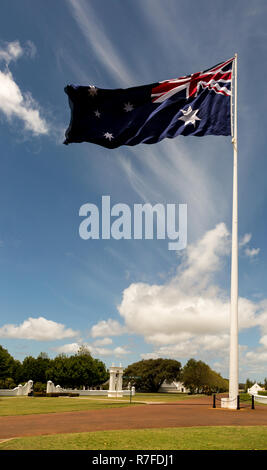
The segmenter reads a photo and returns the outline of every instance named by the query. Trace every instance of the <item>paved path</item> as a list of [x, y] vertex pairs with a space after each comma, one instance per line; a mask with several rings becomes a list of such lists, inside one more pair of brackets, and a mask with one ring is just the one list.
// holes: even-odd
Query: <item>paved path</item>
[[267, 407], [256, 405], [255, 411], [247, 408], [239, 410], [226, 410], [219, 408], [213, 409], [211, 405], [211, 397], [201, 399], [187, 400], [182, 402], [147, 405], [136, 405], [123, 408], [116, 408], [71, 412], [0, 417], [0, 439], [6, 439], [14, 437], [50, 434], [85, 432], [105, 430], [155, 428], [199, 426], [242, 425], [267, 425]]

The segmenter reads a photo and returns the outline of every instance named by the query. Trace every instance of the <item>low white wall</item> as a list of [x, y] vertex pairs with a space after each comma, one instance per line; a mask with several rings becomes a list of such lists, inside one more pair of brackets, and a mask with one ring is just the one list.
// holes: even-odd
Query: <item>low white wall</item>
[[33, 391], [33, 381], [29, 380], [26, 384], [22, 386], [21, 384], [16, 387], [13, 389], [0, 389], [0, 396], [26, 396]]
[[266, 404], [267, 404], [267, 396], [262, 395], [254, 394], [254, 400], [259, 403]]
[[[55, 386], [53, 382], [48, 380], [47, 385], [46, 393], [75, 393], [80, 395], [81, 396], [110, 396], [114, 397], [125, 396], [129, 396], [131, 392], [129, 389], [125, 390], [112, 391], [112, 396], [110, 394], [111, 392], [108, 390], [92, 390], [66, 389], [59, 386], [59, 385]], [[136, 388], [132, 387], [132, 395], [135, 395], [135, 389]]]

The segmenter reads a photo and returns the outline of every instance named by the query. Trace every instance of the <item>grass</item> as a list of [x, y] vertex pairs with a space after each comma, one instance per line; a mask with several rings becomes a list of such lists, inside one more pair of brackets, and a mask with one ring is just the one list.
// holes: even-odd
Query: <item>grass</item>
[[0, 443], [0, 450], [267, 450], [267, 426], [218, 426], [210, 427], [201, 427], [173, 428], [111, 431], [102, 431], [86, 433], [64, 434], [59, 434], [20, 438], [17, 438]]
[[[57, 397], [10, 397], [0, 397], [0, 416], [23, 415], [34, 414], [66, 412], [69, 411], [77, 411], [118, 407], [133, 406], [139, 402], [168, 402], [180, 400], [184, 400], [193, 396], [182, 394], [163, 394], [159, 393], [149, 394], [143, 394], [139, 393], [132, 397], [132, 403], [130, 406], [129, 397], [117, 398], [87, 397], [79, 398]], [[198, 397], [201, 395], [195, 395]]]
[[49, 413], [58, 413], [72, 411], [77, 411], [107, 408], [131, 406], [128, 402], [125, 403], [111, 399], [108, 401], [95, 400], [91, 398], [87, 399], [80, 399], [60, 397], [52, 398], [40, 397], [42, 398], [34, 397], [16, 397], [12, 398], [0, 398], [0, 416], [23, 415]]
[[[132, 397], [132, 401], [137, 402], [170, 402], [180, 401], [188, 399], [203, 397], [205, 395], [190, 395], [182, 393], [137, 393], [133, 396]], [[128, 401], [129, 401], [129, 397], [123, 397], [123, 400]]]

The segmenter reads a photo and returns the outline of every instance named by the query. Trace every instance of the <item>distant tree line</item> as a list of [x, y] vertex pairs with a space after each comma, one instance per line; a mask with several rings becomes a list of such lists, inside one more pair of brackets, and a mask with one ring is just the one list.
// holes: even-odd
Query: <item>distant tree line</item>
[[124, 376], [131, 378], [131, 383], [135, 386], [137, 390], [145, 392], [158, 392], [164, 381], [170, 383], [173, 381], [181, 381], [190, 393], [200, 393], [207, 394], [224, 392], [228, 390], [228, 380], [224, 379], [220, 374], [212, 370], [208, 365], [201, 361], [197, 361], [191, 358], [182, 369], [181, 362], [170, 359], [160, 359], [155, 359], [143, 360], [130, 365], [124, 372]]
[[[35, 390], [45, 391], [45, 385], [48, 379], [66, 388], [81, 388], [82, 386], [95, 387], [108, 381], [109, 375], [104, 363], [98, 359], [93, 358], [87, 348], [82, 346], [76, 354], [69, 356], [61, 354], [51, 360], [45, 352], [39, 354], [37, 358], [28, 356], [21, 362], [13, 358], [6, 349], [0, 346], [0, 388], [13, 388], [20, 383], [24, 383], [29, 380], [33, 380]], [[191, 359], [183, 366], [178, 360], [158, 358], [138, 361], [128, 366], [124, 371], [124, 388], [129, 382], [139, 391], [157, 393], [165, 380], [169, 383], [175, 381], [181, 381], [190, 393], [201, 393], [208, 394], [228, 391], [228, 381], [202, 361]], [[248, 379], [244, 385], [245, 391], [255, 383]], [[267, 391], [267, 377], [262, 385]]]
[[13, 388], [20, 383], [26, 382], [33, 379], [34, 384], [45, 384], [48, 380], [52, 380], [55, 384], [59, 384], [63, 387], [70, 388], [77, 388], [84, 386], [94, 387], [103, 383], [108, 380], [109, 376], [105, 364], [101, 361], [92, 357], [89, 351], [85, 348], [81, 347], [77, 354], [69, 356], [62, 354], [58, 355], [54, 359], [50, 359], [47, 354], [43, 352], [39, 354], [37, 358], [28, 355], [22, 362], [16, 360], [9, 354], [7, 350], [0, 346], [0, 388]]

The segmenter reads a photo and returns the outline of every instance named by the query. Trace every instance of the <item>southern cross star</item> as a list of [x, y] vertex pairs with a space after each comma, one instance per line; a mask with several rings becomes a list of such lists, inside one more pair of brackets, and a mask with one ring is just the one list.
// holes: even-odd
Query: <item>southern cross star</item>
[[125, 111], [128, 112], [132, 111], [133, 110], [133, 106], [132, 104], [128, 102], [129, 103], [125, 103], [124, 108]]
[[97, 90], [95, 86], [91, 85], [90, 87], [89, 85], [89, 91], [88, 89], [90, 96], [95, 96], [97, 94]]
[[114, 138], [112, 134], [108, 132], [107, 131], [104, 135], [104, 137], [110, 141]]
[[101, 114], [98, 109], [95, 111], [94, 112], [95, 116], [98, 118], [100, 118]]
[[196, 116], [196, 115], [199, 110], [192, 110], [192, 107], [190, 106], [185, 110], [181, 110], [183, 114], [183, 116], [177, 119], [183, 120], [185, 126], [190, 123], [194, 125], [194, 128], [197, 120], [202, 120]]

